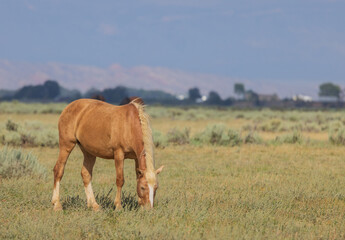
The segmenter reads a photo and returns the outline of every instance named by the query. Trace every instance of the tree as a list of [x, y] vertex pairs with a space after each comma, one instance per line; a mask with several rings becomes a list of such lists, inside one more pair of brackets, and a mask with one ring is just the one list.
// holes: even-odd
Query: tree
[[245, 89], [244, 84], [240, 83], [235, 83], [234, 86], [234, 90], [235, 94], [239, 96], [239, 98], [243, 98], [245, 94]]
[[31, 100], [42, 100], [46, 101], [53, 100], [60, 94], [60, 87], [59, 85], [56, 81], [48, 80], [42, 85], [36, 85], [32, 86], [32, 85], [25, 86], [21, 88], [15, 93], [14, 98], [14, 99]]
[[227, 105], [228, 106], [232, 105], [235, 101], [235, 99], [231, 97], [229, 97], [224, 100], [223, 101], [223, 105]]
[[210, 91], [209, 94], [207, 101], [208, 104], [216, 105], [220, 105], [224, 103], [223, 102], [221, 98], [218, 93], [214, 91]]
[[77, 90], [71, 90], [61, 87], [60, 88], [60, 92], [59, 96], [55, 98], [55, 101], [64, 102], [69, 102], [73, 101], [82, 97], [81, 93]]
[[104, 90], [102, 93], [107, 102], [119, 104], [122, 100], [124, 98], [128, 97], [128, 95], [127, 88], [122, 86], [118, 86], [118, 87], [110, 89], [109, 88]]
[[341, 90], [341, 88], [339, 86], [329, 82], [328, 83], [324, 83], [319, 86], [319, 96], [322, 97], [336, 97], [338, 99], [340, 98]]
[[251, 90], [247, 90], [249, 91], [246, 91], [246, 99], [247, 101], [252, 102], [256, 104], [260, 103], [259, 102], [259, 97], [257, 93]]
[[53, 99], [57, 97], [60, 93], [60, 88], [59, 84], [55, 81], [51, 80], [47, 80], [43, 85], [43, 86], [45, 90], [45, 95], [44, 97], [49, 99]]
[[101, 95], [102, 93], [102, 91], [95, 88], [91, 88], [85, 92], [84, 97], [86, 98], [90, 98], [95, 95]]
[[193, 88], [189, 89], [188, 93], [189, 97], [189, 99], [195, 102], [197, 99], [201, 98], [201, 95], [199, 89], [195, 87], [196, 88]]

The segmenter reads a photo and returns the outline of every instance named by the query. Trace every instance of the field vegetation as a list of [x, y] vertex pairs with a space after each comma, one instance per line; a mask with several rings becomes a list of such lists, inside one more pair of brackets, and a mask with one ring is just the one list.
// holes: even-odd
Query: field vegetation
[[77, 147], [68, 160], [61, 186], [61, 201], [64, 211], [53, 213], [50, 201], [52, 193], [53, 177], [52, 170], [58, 154], [58, 136], [57, 125], [59, 114], [66, 104], [26, 104], [18, 102], [0, 103], [0, 239], [53, 239], [57, 238], [78, 239], [224, 239], [345, 239], [345, 127], [345, 111], [308, 111], [238, 110], [226, 108], [181, 108], [150, 106], [146, 109], [151, 114], [155, 146], [156, 166], [166, 165], [160, 176], [155, 209], [149, 211], [141, 210], [137, 203], [134, 161], [125, 160], [125, 184], [123, 190], [123, 210], [115, 212], [113, 203], [116, 190], [114, 161], [98, 159], [94, 170], [93, 187], [98, 202], [103, 210], [97, 213], [87, 209], [85, 195], [80, 174], [82, 163], [82, 153]]

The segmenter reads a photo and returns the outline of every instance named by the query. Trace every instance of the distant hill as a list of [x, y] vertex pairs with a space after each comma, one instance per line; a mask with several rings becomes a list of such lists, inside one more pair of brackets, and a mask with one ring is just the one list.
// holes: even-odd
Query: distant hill
[[[0, 59], [0, 88], [7, 89], [13, 89], [25, 86], [30, 84], [34, 85], [41, 84], [47, 79], [57, 79], [61, 85], [69, 89], [77, 89], [84, 92], [93, 87], [99, 89], [112, 88], [115, 86], [125, 86], [129, 88], [150, 90], [151, 89], [158, 89], [173, 94], [184, 94], [192, 87], [198, 86], [203, 94], [207, 94], [209, 91], [214, 90], [224, 97], [229, 96], [233, 91], [233, 87], [234, 83], [240, 81], [236, 79], [209, 74], [205, 74], [189, 72], [161, 67], [138, 66], [132, 67], [125, 67], [118, 64], [113, 64], [107, 67], [102, 67], [56, 63], [34, 63], [9, 61]], [[249, 86], [249, 82], [245, 80], [242, 81], [247, 86]]]

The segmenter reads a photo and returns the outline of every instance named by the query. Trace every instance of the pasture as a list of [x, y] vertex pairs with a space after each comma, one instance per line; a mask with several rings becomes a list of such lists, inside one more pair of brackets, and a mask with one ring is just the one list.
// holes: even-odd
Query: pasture
[[87, 209], [84, 188], [80, 174], [83, 156], [77, 146], [68, 160], [61, 184], [60, 196], [64, 211], [53, 212], [51, 202], [53, 183], [53, 170], [58, 154], [57, 123], [60, 111], [64, 108], [65, 104], [25, 104], [15, 102], [0, 104], [0, 152], [18, 148], [25, 154], [29, 153], [36, 157], [44, 172], [40, 177], [28, 172], [22, 176], [12, 176], [0, 162], [0, 239], [57, 239], [63, 236], [67, 239], [273, 239], [345, 239], [345, 111], [301, 111], [243, 110], [208, 108], [176, 108], [153, 106], [147, 108], [154, 134], [156, 167], [166, 165], [158, 177], [159, 183], [154, 210], [146, 211], [139, 208], [137, 202], [134, 160], [125, 160], [125, 184], [123, 188], [123, 210], [115, 212], [113, 203], [116, 190], [114, 161], [97, 159], [94, 170], [92, 186], [98, 202], [102, 207], [102, 211], [97, 212]]

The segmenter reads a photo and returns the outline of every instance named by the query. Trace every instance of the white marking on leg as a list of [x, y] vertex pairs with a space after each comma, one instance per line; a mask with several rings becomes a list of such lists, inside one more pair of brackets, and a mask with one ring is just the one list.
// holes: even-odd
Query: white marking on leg
[[59, 181], [57, 181], [54, 188], [53, 193], [52, 202], [53, 204], [59, 201]]
[[149, 184], [148, 187], [149, 185], [149, 198], [151, 206], [152, 207], [153, 207], [154, 195], [154, 190], [153, 186]]
[[84, 186], [85, 190], [85, 191], [87, 199], [88, 206], [92, 206], [92, 205], [95, 201], [95, 199], [92, 187], [91, 182], [85, 187]]

